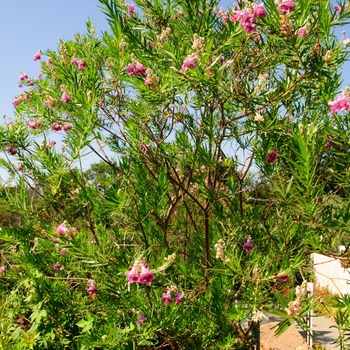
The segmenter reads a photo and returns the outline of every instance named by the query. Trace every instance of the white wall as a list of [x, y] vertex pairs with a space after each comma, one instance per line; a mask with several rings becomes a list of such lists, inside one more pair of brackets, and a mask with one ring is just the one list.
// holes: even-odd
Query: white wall
[[312, 255], [314, 262], [315, 273], [316, 281], [316, 285], [318, 285], [322, 288], [323, 287], [328, 287], [329, 291], [335, 294], [350, 294], [350, 268], [347, 269], [341, 266], [341, 261], [326, 256], [321, 254], [314, 253]]

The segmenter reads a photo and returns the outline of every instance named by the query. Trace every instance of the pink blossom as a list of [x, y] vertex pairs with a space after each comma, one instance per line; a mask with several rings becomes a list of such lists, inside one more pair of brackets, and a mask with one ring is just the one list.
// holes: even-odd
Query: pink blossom
[[55, 228], [54, 226], [54, 229], [58, 234], [63, 235], [67, 234], [68, 233], [68, 229], [65, 225], [65, 223], [62, 223], [62, 224]]
[[21, 82], [22, 81], [28, 79], [28, 75], [25, 73], [21, 73], [19, 78]]
[[154, 274], [149, 270], [149, 266], [143, 260], [139, 259], [137, 259], [134, 264], [132, 268], [131, 268], [127, 271], [125, 273], [128, 277], [128, 283], [130, 284], [134, 283], [143, 284], [148, 284], [150, 285], [154, 279]]
[[274, 163], [277, 158], [279, 155], [276, 151], [272, 150], [270, 150], [268, 154], [266, 159], [267, 159], [268, 164], [270, 164]]
[[133, 16], [135, 13], [135, 5], [133, 4], [126, 4], [127, 8], [128, 6], [130, 16]]
[[258, 4], [253, 4], [254, 9], [253, 16], [254, 20], [256, 18], [264, 18], [268, 15], [267, 14], [265, 10], [263, 2], [262, 4], [256, 5]]
[[102, 187], [101, 183], [97, 183], [97, 188], [99, 189], [103, 188]]
[[139, 280], [139, 276], [137, 272], [137, 267], [135, 266], [134, 265], [131, 269], [126, 272], [126, 274], [128, 277], [128, 281], [130, 284], [136, 282], [134, 283], [138, 283]]
[[343, 95], [339, 95], [334, 101], [328, 101], [328, 104], [330, 108], [330, 114], [332, 115], [338, 112], [346, 110], [347, 112], [350, 108], [350, 102], [347, 96]]
[[167, 292], [162, 294], [162, 298], [161, 298], [164, 304], [167, 305], [167, 304], [171, 304], [172, 302], [171, 292], [169, 291]]
[[67, 132], [67, 131], [71, 130], [72, 126], [72, 125], [68, 123], [68, 124], [63, 125], [63, 130]]
[[239, 11], [234, 10], [236, 11], [232, 11], [232, 15], [230, 17], [230, 21], [234, 23], [238, 21], [241, 17], [241, 12]]
[[14, 107], [17, 107], [20, 101], [21, 101], [21, 97], [19, 96], [20, 97], [16, 97], [13, 102]]
[[9, 154], [12, 155], [16, 155], [17, 151], [14, 147], [7, 147], [7, 149], [6, 149]]
[[62, 268], [61, 264], [58, 262], [57, 261], [55, 265], [54, 263], [54, 269], [57, 270], [61, 270]]
[[192, 68], [196, 68], [196, 56], [194, 55], [188, 55], [183, 62], [182, 69], [183, 70], [187, 70]]
[[65, 248], [62, 248], [60, 252], [62, 255], [66, 255], [69, 251], [69, 248], [63, 247]]
[[87, 293], [91, 295], [95, 295], [97, 293], [97, 289], [96, 288], [92, 283], [87, 290]]
[[34, 130], [37, 128], [36, 123], [34, 121], [30, 121], [28, 125], [29, 129]]
[[18, 171], [22, 171], [24, 169], [22, 164], [18, 164], [17, 169]]
[[151, 87], [153, 85], [153, 81], [151, 76], [148, 75], [144, 80], [144, 82], [147, 87]]
[[134, 74], [140, 76], [144, 74], [146, 74], [147, 69], [146, 68], [145, 66], [138, 62], [136, 62], [134, 70]]
[[48, 145], [48, 147], [52, 147], [56, 145], [56, 141], [51, 141]]
[[39, 79], [43, 77], [43, 73], [41, 71], [40, 73], [39, 71], [38, 76]]
[[301, 27], [298, 30], [297, 34], [297, 38], [304, 37], [308, 36], [309, 32], [305, 26]]
[[78, 70], [80, 70], [80, 71], [84, 69], [85, 66], [86, 68], [86, 63], [82, 60], [78, 60], [77, 65], [78, 63]]
[[7, 272], [6, 268], [4, 267], [6, 266], [1, 266], [0, 269], [0, 273], [2, 274], [6, 274]]
[[34, 56], [33, 59], [34, 61], [41, 60], [41, 57], [42, 53], [40, 49]]
[[56, 244], [57, 243], [59, 242], [57, 237], [53, 236], [50, 238], [52, 238], [52, 242]]
[[23, 86], [24, 85], [20, 84], [19, 83], [18, 88], [22, 88]]
[[154, 275], [149, 269], [148, 265], [146, 264], [145, 264], [141, 266], [141, 274], [140, 272], [138, 283], [141, 284], [151, 284], [154, 279]]
[[247, 252], [250, 252], [253, 248], [253, 247], [249, 238], [248, 238], [246, 243], [244, 243], [242, 248]]
[[72, 57], [71, 62], [72, 65], [78, 65], [78, 59], [74, 57]]
[[30, 98], [30, 95], [26, 93], [24, 95], [24, 99], [27, 100], [31, 99]]
[[245, 32], [248, 34], [256, 30], [257, 26], [257, 25], [251, 22], [250, 22], [246, 24], [245, 23], [244, 28]]
[[64, 93], [63, 91], [62, 96], [61, 98], [64, 103], [68, 103], [70, 102], [70, 98], [68, 94], [65, 92]]
[[337, 13], [340, 13], [341, 11], [341, 7], [336, 5], [334, 5], [334, 8]]
[[296, 6], [296, 3], [292, 0], [282, 0], [278, 7], [280, 11], [290, 14], [295, 6]]
[[147, 319], [144, 315], [140, 314], [138, 319], [137, 322], [137, 326], [140, 327], [143, 325], [141, 324], [147, 320]]
[[45, 100], [44, 103], [47, 108], [51, 108], [51, 101], [49, 100]]
[[52, 59], [50, 56], [47, 61], [47, 65], [50, 66], [51, 64]]
[[254, 18], [253, 19], [253, 14], [251, 9], [247, 8], [241, 11], [240, 12], [241, 26], [244, 26], [248, 24], [251, 24]]
[[227, 12], [224, 11], [223, 8], [220, 8], [220, 9], [217, 14], [218, 17], [221, 18], [222, 22], [225, 24], [227, 24], [228, 15]]
[[29, 86], [33, 86], [36, 84], [32, 81], [33, 80], [29, 81], [28, 85], [29, 83]]
[[181, 303], [181, 299], [184, 297], [184, 293], [182, 292], [176, 292], [176, 301], [175, 299], [176, 304], [180, 304]]
[[135, 69], [133, 63], [129, 63], [124, 69], [128, 72], [130, 76], [134, 75], [134, 71]]
[[62, 125], [61, 125], [57, 123], [52, 123], [50, 126], [51, 129], [55, 131], [61, 131], [62, 129]]

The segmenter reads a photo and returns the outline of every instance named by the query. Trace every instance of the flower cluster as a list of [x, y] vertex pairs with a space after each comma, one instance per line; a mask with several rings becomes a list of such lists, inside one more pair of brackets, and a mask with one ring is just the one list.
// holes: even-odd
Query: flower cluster
[[270, 164], [274, 163], [276, 159], [277, 159], [279, 155], [276, 151], [272, 150], [270, 150], [268, 154], [266, 159], [268, 164]]
[[285, 308], [285, 310], [290, 317], [295, 316], [299, 316], [302, 310], [301, 307], [301, 300], [302, 296], [306, 296], [307, 294], [307, 288], [305, 283], [303, 283], [302, 286], [297, 286], [295, 289], [296, 296], [296, 300], [294, 301], [290, 301], [288, 304], [288, 308]]
[[88, 283], [87, 293], [91, 295], [95, 295], [97, 292], [96, 286], [96, 282], [93, 280], [89, 280]]
[[50, 126], [50, 128], [54, 131], [69, 131], [72, 127], [72, 125], [68, 123], [63, 125], [56, 123], [52, 123]]
[[52, 228], [60, 235], [63, 236], [65, 236], [69, 234], [74, 234], [79, 231], [79, 228], [74, 228], [69, 225], [65, 220], [64, 222], [57, 227]]
[[348, 111], [350, 108], [350, 102], [347, 89], [346, 88], [343, 92], [343, 94], [337, 97], [336, 98], [334, 101], [328, 101], [328, 105], [330, 108], [330, 114], [332, 115], [338, 112], [343, 111]]
[[242, 247], [246, 252], [251, 252], [249, 251], [253, 250], [253, 245], [252, 245], [250, 240], [249, 237], [245, 243], [244, 243]]
[[29, 129], [34, 130], [43, 126], [43, 124], [41, 120], [40, 119], [38, 120], [30, 121], [28, 124]]
[[34, 53], [33, 59], [34, 61], [41, 60], [42, 53], [40, 49], [35, 55]]
[[80, 71], [84, 69], [86, 67], [86, 63], [83, 60], [75, 58], [76, 57], [72, 57], [71, 61], [72, 65], [76, 65]]
[[130, 76], [136, 75], [137, 76], [141, 76], [147, 73], [147, 70], [145, 66], [141, 63], [135, 60], [132, 61], [132, 62], [127, 65], [124, 69], [127, 71]]
[[198, 58], [198, 54], [196, 53], [189, 55], [185, 58], [183, 62], [182, 69], [183, 70], [193, 69], [196, 68], [196, 62]]
[[150, 285], [154, 279], [154, 274], [149, 270], [149, 266], [144, 260], [140, 259], [136, 259], [132, 268], [131, 268], [127, 271], [124, 273], [128, 276], [128, 280], [129, 284], [135, 283], [140, 284], [148, 284]]
[[231, 22], [236, 22], [240, 21], [240, 26], [242, 26], [247, 34], [252, 32], [255, 31], [257, 26], [254, 22], [255, 19], [259, 18], [263, 18], [267, 16], [267, 14], [264, 8], [264, 4], [253, 4], [253, 9], [249, 8], [246, 8], [242, 10], [235, 10], [233, 11], [231, 16], [230, 17]]
[[281, 12], [286, 12], [284, 13], [290, 14], [295, 6], [296, 6], [296, 3], [294, 1], [290, 0], [277, 0], [278, 8]]
[[167, 305], [173, 303], [172, 293], [176, 295], [175, 302], [176, 304], [180, 304], [181, 303], [181, 299], [184, 297], [184, 293], [177, 290], [176, 291], [176, 287], [173, 286], [169, 288], [168, 291], [162, 294], [162, 298], [161, 298], [164, 304]]

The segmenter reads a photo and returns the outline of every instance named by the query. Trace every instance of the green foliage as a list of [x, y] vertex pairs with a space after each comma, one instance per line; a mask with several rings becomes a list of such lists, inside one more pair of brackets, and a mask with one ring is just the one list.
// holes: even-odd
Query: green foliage
[[[347, 108], [328, 113], [341, 84], [339, 70], [348, 56], [347, 43], [339, 42], [334, 33], [334, 28], [345, 23], [350, 16], [346, 5], [338, 15], [327, 1], [300, 0], [290, 12], [283, 12], [273, 0], [264, 1], [266, 16], [258, 14], [246, 24], [232, 18], [240, 8], [218, 10], [216, 1], [179, 1], [137, 0], [135, 9], [118, 0], [99, 0], [111, 30], [96, 37], [91, 21], [87, 21], [87, 35], [77, 34], [73, 41], [60, 41], [57, 51], [48, 50], [40, 68], [44, 74], [32, 87], [29, 80], [22, 83], [28, 88], [19, 98], [14, 121], [0, 127], [0, 147], [6, 156], [0, 165], [10, 171], [9, 183], [2, 190], [0, 205], [16, 215], [16, 220], [7, 220], [0, 232], [1, 265], [1, 294], [0, 343], [3, 348], [26, 349], [250, 349], [255, 341], [252, 332], [266, 310], [286, 318], [277, 328], [278, 335], [296, 321], [308, 332], [304, 317], [315, 305], [314, 301], [293, 292], [295, 285], [305, 286], [305, 281], [312, 273], [309, 256], [313, 252], [336, 252], [349, 238], [349, 146]], [[346, 340], [348, 326], [343, 305], [337, 318]], [[140, 283], [140, 271], [149, 270], [148, 283]], [[241, 6], [253, 13], [257, 4], [250, 1]], [[100, 160], [85, 169], [92, 153]], [[306, 35], [297, 35], [302, 26]]]

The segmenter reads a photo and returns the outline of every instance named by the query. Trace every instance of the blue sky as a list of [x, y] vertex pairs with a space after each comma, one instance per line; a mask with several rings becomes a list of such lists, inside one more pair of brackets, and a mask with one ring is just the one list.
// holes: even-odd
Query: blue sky
[[[0, 0], [0, 45], [3, 53], [0, 57], [0, 74], [2, 83], [0, 105], [0, 115], [6, 115], [9, 119], [13, 114], [13, 107], [12, 103], [15, 96], [21, 91], [18, 87], [18, 83], [20, 72], [24, 72], [35, 77], [40, 71], [40, 61], [34, 63], [33, 56], [40, 48], [43, 52], [49, 49], [56, 50], [59, 37], [66, 40], [73, 39], [75, 33], [86, 33], [86, 19], [91, 18], [97, 33], [108, 29], [108, 24], [102, 11], [98, 8], [99, 4], [98, 0]], [[234, 2], [230, 0], [222, 0], [221, 4], [225, 8]], [[347, 67], [343, 75], [345, 82], [350, 82], [348, 75], [349, 70]], [[350, 30], [346, 37], [350, 37]], [[1, 169], [0, 175], [4, 175]]]

